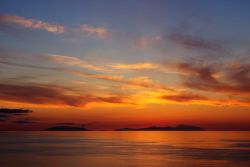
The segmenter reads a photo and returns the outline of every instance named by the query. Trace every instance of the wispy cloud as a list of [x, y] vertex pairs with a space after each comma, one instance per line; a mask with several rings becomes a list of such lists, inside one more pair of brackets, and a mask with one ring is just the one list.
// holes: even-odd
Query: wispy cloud
[[207, 100], [207, 98], [201, 95], [196, 94], [192, 93], [182, 93], [182, 94], [166, 95], [162, 96], [163, 99], [174, 101], [180, 102], [184, 102], [197, 101]]
[[72, 72], [72, 73], [80, 76], [93, 78], [105, 80], [119, 83], [134, 86], [136, 86], [144, 88], [153, 89], [157, 89], [167, 91], [175, 91], [175, 90], [164, 85], [158, 84], [160, 83], [155, 83], [146, 77], [141, 76], [139, 77], [129, 78], [127, 79], [122, 76], [103, 75], [101, 74], [87, 74], [80, 71], [69, 71]]
[[25, 109], [16, 109], [4, 108], [0, 108], [0, 113], [3, 114], [25, 114], [33, 112], [31, 111], [33, 110]]
[[13, 122], [13, 123], [20, 124], [32, 124], [39, 123], [37, 120], [31, 117], [23, 117], [25, 118], [20, 118], [14, 121]]
[[220, 92], [222, 93], [234, 95], [239, 95], [241, 96], [250, 94], [250, 80], [249, 76], [250, 72], [250, 68], [249, 64], [235, 63], [237, 64], [231, 65], [222, 65], [220, 66], [212, 64], [200, 64], [192, 62], [193, 63], [182, 63], [176, 64], [176, 68], [188, 74], [183, 78], [183, 85], [190, 88], [195, 89], [210, 91]]
[[24, 64], [8, 62], [9, 61], [3, 61], [1, 62], [0, 63], [3, 64], [17, 66], [23, 67], [30, 68], [45, 70], [49, 70], [58, 72], [62, 72], [79, 76], [89, 78], [97, 79], [115, 82], [115, 83], [119, 83], [128, 85], [140, 87], [150, 89], [157, 89], [167, 91], [175, 91], [175, 90], [159, 83], [155, 83], [145, 76], [141, 76], [129, 78], [125, 78], [124, 76], [120, 75], [102, 74], [98, 74], [86, 72], [78, 70], [73, 70], [64, 68], [56, 67], [50, 67], [34, 65]]
[[61, 105], [72, 106], [83, 107], [87, 104], [95, 102], [118, 103], [126, 103], [125, 101], [125, 97], [118, 95], [99, 95], [97, 96], [93, 95], [79, 94], [78, 92], [71, 89], [56, 85], [34, 84], [6, 84], [0, 83], [0, 100], [16, 102], [23, 103], [37, 104], [52, 105]]
[[233, 106], [237, 105], [242, 106], [249, 106], [250, 104], [250, 99], [248, 98], [229, 97], [213, 97], [206, 96], [201, 93], [200, 94], [196, 93], [194, 93], [191, 91], [189, 92], [181, 92], [173, 94], [161, 95], [159, 98], [166, 101], [166, 103], [170, 103], [187, 104], [195, 104], [204, 105], [223, 106]]
[[26, 109], [22, 109], [6, 108], [0, 108], [0, 121], [3, 122], [7, 121], [13, 118], [17, 118], [17, 117], [19, 118], [25, 116], [26, 116], [32, 112], [32, 110]]
[[205, 38], [203, 37], [191, 35], [185, 34], [181, 32], [176, 32], [166, 37], [175, 43], [185, 48], [192, 49], [204, 49], [216, 51], [224, 49], [223, 48], [223, 47], [219, 41]]
[[132, 43], [141, 48], [148, 48], [158, 44], [161, 42], [162, 42], [162, 37], [158, 35], [159, 36], [142, 36], [132, 37], [133, 41], [132, 39]]
[[108, 30], [106, 28], [102, 27], [96, 27], [85, 24], [81, 25], [80, 25], [78, 29], [80, 32], [87, 34], [94, 35], [100, 38], [106, 38], [108, 35]]
[[58, 33], [56, 34], [64, 33], [65, 31], [65, 27], [62, 25], [49, 23], [44, 21], [33, 19], [29, 19], [22, 17], [14, 15], [1, 14], [0, 17], [0, 23], [3, 24], [11, 24], [24, 27], [26, 28], [35, 29], [39, 29], [52, 33]]
[[99, 71], [107, 71], [107, 69], [102, 67], [96, 66], [88, 62], [84, 61], [79, 58], [75, 57], [62, 55], [55, 54], [52, 54], [48, 55], [48, 58], [52, 61], [56, 63], [64, 64], [67, 65], [76, 66], [92, 70]]
[[159, 67], [158, 66], [157, 64], [149, 63], [139, 63], [131, 64], [127, 64], [121, 63], [123, 64], [118, 63], [118, 64], [111, 65], [112, 68], [118, 69], [122, 69], [137, 70], [150, 69], [154, 69]]
[[[80, 94], [67, 88], [52, 85], [16, 85], [0, 84], [0, 98], [3, 100], [28, 103], [37, 104], [57, 105], [80, 106], [84, 106], [90, 103], [99, 102], [133, 104], [162, 103], [175, 102], [183, 104], [190, 103], [194, 104], [219, 105], [250, 105], [250, 99], [245, 97], [240, 97], [247, 95], [249, 84], [243, 74], [238, 74], [236, 78], [231, 75], [228, 76], [233, 77], [239, 83], [239, 80], [246, 82], [241, 85], [237, 85], [233, 87], [230, 83], [221, 81], [221, 78], [217, 76], [217, 70], [208, 68], [209, 66], [190, 65], [187, 63], [176, 64], [175, 66], [178, 70], [185, 71], [186, 75], [182, 75], [184, 89], [189, 88], [200, 90], [204, 90], [212, 92], [221, 93], [225, 95], [236, 94], [237, 96], [229, 98], [208, 98], [202, 94], [188, 93], [182, 93], [181, 90], [170, 88], [159, 83], [155, 83], [147, 77], [143, 76], [128, 78], [121, 76], [87, 73], [82, 71], [65, 69], [64, 68], [46, 67], [8, 63], [10, 65], [49, 70], [68, 73], [83, 77], [103, 80], [140, 88], [147, 88], [151, 93], [145, 95], [140, 93], [130, 94], [130, 97], [124, 96], [118, 94], [108, 95], [108, 94], [101, 96]], [[238, 68], [242, 67], [242, 65], [230, 67], [233, 68]]]
[[50, 23], [42, 20], [36, 19], [27, 18], [15, 15], [5, 14], [0, 14], [0, 24], [6, 26], [8, 26], [12, 28], [16, 28], [17, 26], [30, 29], [38, 29], [43, 30], [50, 33], [59, 34], [70, 33], [85, 34], [93, 36], [104, 39], [108, 36], [109, 32], [107, 28], [98, 26], [94, 26], [85, 24], [80, 25], [77, 27], [68, 27], [64, 25], [54, 23]]

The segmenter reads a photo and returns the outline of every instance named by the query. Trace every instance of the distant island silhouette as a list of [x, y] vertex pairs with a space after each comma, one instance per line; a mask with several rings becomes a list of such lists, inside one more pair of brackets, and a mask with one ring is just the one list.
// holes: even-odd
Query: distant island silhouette
[[202, 131], [206, 130], [202, 128], [197, 126], [190, 125], [180, 124], [175, 127], [171, 127], [171, 126], [164, 127], [152, 126], [144, 128], [126, 128], [116, 129], [116, 131]]
[[89, 130], [83, 127], [71, 126], [70, 126], [55, 126], [45, 129], [47, 131], [86, 131]]

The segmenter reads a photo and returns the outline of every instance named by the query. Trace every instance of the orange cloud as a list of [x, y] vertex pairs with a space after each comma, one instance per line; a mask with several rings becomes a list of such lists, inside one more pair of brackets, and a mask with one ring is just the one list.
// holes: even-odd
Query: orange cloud
[[33, 65], [23, 64], [8, 62], [4, 61], [6, 62], [1, 61], [3, 62], [0, 62], [2, 64], [17, 66], [31, 68], [39, 69], [44, 70], [49, 70], [53, 71], [62, 72], [70, 74], [77, 75], [83, 77], [98, 79], [110, 81], [123, 84], [145, 88], [152, 89], [157, 89], [167, 91], [175, 92], [177, 90], [168, 87], [159, 83], [155, 83], [146, 77], [141, 76], [127, 79], [122, 76], [114, 75], [102, 74], [98, 74], [90, 73], [82, 71], [76, 70], [72, 70], [64, 68], [54, 67], [48, 67]]
[[226, 106], [224, 105], [232, 106], [236, 105], [245, 106], [249, 106], [250, 104], [250, 99], [248, 98], [239, 98], [235, 97], [233, 98], [227, 97], [229, 98], [213, 97], [214, 98], [209, 97], [199, 94], [192, 93], [188, 92], [182, 92], [175, 94], [161, 95], [159, 98], [167, 101], [166, 102], [166, 103], [170, 103], [187, 104], [194, 104], [205, 105]]
[[150, 63], [137, 63], [133, 64], [116, 64], [112, 65], [112, 68], [119, 69], [125, 69], [134, 70], [149, 69], [154, 69], [158, 67], [156, 64]]
[[0, 23], [4, 25], [13, 26], [19, 26], [32, 29], [40, 29], [46, 31], [50, 33], [61, 34], [66, 32], [70, 33], [74, 33], [74, 32], [78, 33], [82, 33], [91, 35], [96, 36], [100, 38], [106, 38], [108, 35], [109, 34], [107, 29], [103, 27], [95, 27], [90, 25], [84, 24], [76, 28], [70, 27], [66, 28], [65, 26], [59, 24], [49, 23], [41, 20], [25, 18], [20, 16], [5, 14], [0, 14]]
[[157, 89], [167, 91], [175, 91], [175, 90], [166, 86], [156, 83], [155, 83], [146, 77], [143, 77], [143, 76], [127, 79], [126, 79], [122, 76], [109, 75], [101, 74], [92, 74], [79, 71], [72, 70], [68, 70], [64, 72], [66, 72], [81, 76], [86, 77], [92, 78], [105, 80], [120, 83], [135, 86], [152, 89]]
[[30, 19], [25, 18], [18, 16], [13, 15], [9, 15], [1, 14], [0, 17], [0, 22], [6, 24], [13, 24], [21, 26], [28, 28], [35, 29], [39, 29], [52, 33], [64, 33], [65, 31], [65, 30], [64, 26], [61, 25], [48, 23], [40, 20]]
[[102, 38], [106, 38], [108, 34], [108, 30], [106, 28], [102, 27], [96, 27], [84, 24], [79, 27], [80, 32], [86, 33], [87, 34], [96, 35], [98, 37]]
[[22, 84], [6, 84], [0, 83], [0, 100], [13, 102], [26, 103], [34, 104], [51, 105], [61, 105], [72, 106], [83, 107], [88, 104], [91, 103], [97, 102], [116, 103], [127, 103], [125, 97], [118, 95], [105, 95], [99, 96], [89, 95], [85, 95], [79, 94], [75, 91], [74, 90], [59, 86], [55, 85], [35, 84], [37, 85], [31, 84], [26, 85]]

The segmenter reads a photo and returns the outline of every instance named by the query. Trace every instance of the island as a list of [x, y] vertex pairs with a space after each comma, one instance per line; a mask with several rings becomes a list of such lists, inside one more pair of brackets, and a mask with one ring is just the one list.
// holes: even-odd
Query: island
[[126, 128], [116, 129], [116, 131], [202, 131], [206, 130], [202, 128], [197, 126], [190, 125], [180, 124], [175, 127], [171, 127], [171, 126], [164, 127], [152, 126], [144, 128]]

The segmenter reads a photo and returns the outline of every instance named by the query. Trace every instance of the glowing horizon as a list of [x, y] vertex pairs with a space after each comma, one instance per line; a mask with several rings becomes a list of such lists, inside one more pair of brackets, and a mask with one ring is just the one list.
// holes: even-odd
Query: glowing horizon
[[0, 108], [26, 108], [34, 112], [19, 116], [12, 114], [7, 115], [0, 112], [0, 130], [42, 130], [55, 124], [68, 123], [85, 126], [90, 129], [99, 130], [108, 130], [126, 127], [169, 126], [180, 124], [188, 124], [200, 126], [210, 130], [250, 130], [250, 60], [249, 53], [250, 49], [249, 40], [250, 30], [248, 6], [250, 2], [206, 1], [202, 2], [194, 0], [188, 2], [178, 1], [110, 1], [105, 2], [77, 1], [73, 2], [65, 1], [47, 1], [35, 2], [3, 1], [0, 10], [0, 73]]

